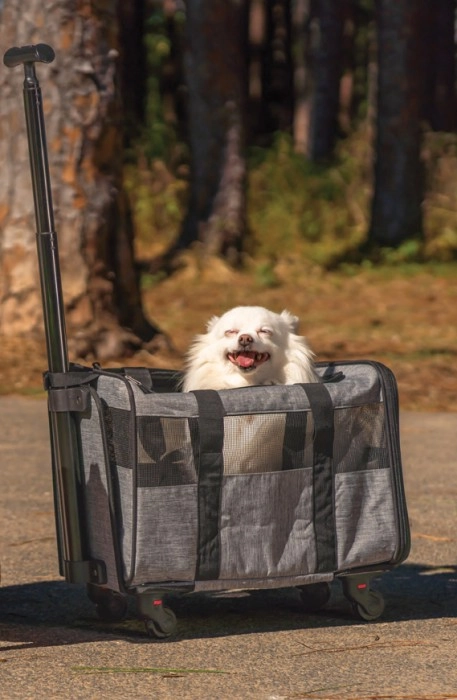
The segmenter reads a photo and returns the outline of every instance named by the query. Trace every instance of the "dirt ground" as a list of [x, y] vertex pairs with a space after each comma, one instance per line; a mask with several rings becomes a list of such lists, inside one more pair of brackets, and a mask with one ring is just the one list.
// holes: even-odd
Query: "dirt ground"
[[[144, 304], [148, 315], [167, 335], [174, 347], [174, 353], [163, 350], [152, 355], [143, 350], [132, 358], [120, 358], [104, 366], [134, 365], [178, 368], [182, 367], [184, 353], [194, 335], [203, 331], [207, 320], [235, 305], [262, 305], [277, 311], [287, 308], [300, 318], [301, 333], [306, 336], [318, 360], [365, 359], [382, 361], [392, 369], [398, 381], [401, 409], [424, 411], [457, 411], [457, 265], [435, 268], [405, 268], [355, 269], [348, 272], [325, 272], [320, 269], [310, 269], [304, 274], [301, 268], [290, 263], [275, 267], [276, 285], [261, 272], [234, 272], [217, 259], [202, 268], [193, 260], [169, 278], [144, 288]], [[0, 344], [0, 393], [40, 393], [42, 372], [47, 368], [43, 339], [3, 338]]]

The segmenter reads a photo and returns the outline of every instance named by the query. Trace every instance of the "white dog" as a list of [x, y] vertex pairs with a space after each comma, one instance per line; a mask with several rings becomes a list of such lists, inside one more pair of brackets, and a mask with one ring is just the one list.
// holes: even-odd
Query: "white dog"
[[287, 311], [278, 314], [262, 307], [252, 306], [240, 306], [230, 310], [220, 317], [214, 317], [207, 323], [207, 332], [196, 337], [188, 353], [185, 373], [182, 387], [185, 392], [200, 389], [225, 389], [261, 385], [305, 383], [319, 381], [313, 366], [313, 354], [304, 337], [297, 335], [298, 319]]

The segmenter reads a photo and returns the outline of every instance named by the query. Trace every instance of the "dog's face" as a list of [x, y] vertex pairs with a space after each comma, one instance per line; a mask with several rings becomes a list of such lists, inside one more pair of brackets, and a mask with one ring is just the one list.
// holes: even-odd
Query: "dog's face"
[[283, 365], [284, 351], [287, 345], [287, 338], [292, 329], [293, 318], [283, 314], [279, 315], [261, 307], [238, 307], [231, 310], [219, 318], [213, 318], [208, 325], [208, 334], [212, 340], [214, 350], [219, 356], [221, 360], [227, 362], [226, 371], [236, 374], [258, 376], [254, 383], [263, 383], [262, 378], [271, 376], [274, 367]]
[[188, 355], [188, 369], [184, 383], [184, 390], [190, 390], [196, 388], [228, 388], [253, 385], [291, 383], [301, 379], [290, 379], [287, 369], [290, 365], [291, 356], [295, 351], [297, 367], [300, 360], [308, 370], [312, 355], [304, 339], [296, 335], [298, 319], [286, 311], [278, 314], [262, 307], [246, 307], [233, 308], [220, 317], [214, 317], [208, 322], [206, 334], [197, 337]]

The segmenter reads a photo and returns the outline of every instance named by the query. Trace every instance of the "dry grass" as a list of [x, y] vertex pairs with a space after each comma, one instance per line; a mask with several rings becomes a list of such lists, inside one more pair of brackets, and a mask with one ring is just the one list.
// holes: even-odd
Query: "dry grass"
[[208, 318], [238, 304], [264, 305], [278, 311], [286, 307], [300, 317], [302, 334], [306, 335], [319, 360], [348, 359], [366, 359], [383, 361], [395, 372], [399, 386], [401, 407], [408, 410], [457, 411], [457, 288], [451, 268], [442, 268], [437, 272], [424, 269], [359, 270], [352, 275], [315, 269], [304, 271], [290, 263], [276, 267], [277, 286], [265, 287], [256, 281], [255, 274], [241, 274], [229, 270], [219, 261], [213, 261], [210, 267], [199, 270], [197, 265], [190, 265], [173, 277], [149, 289], [144, 296], [148, 312], [170, 336], [178, 351], [184, 353], [193, 335], [202, 331]]
[[[320, 268], [304, 270], [292, 260], [278, 264], [274, 270], [275, 285], [253, 269], [242, 273], [234, 271], [215, 258], [204, 266], [194, 257], [189, 255], [185, 266], [168, 279], [144, 287], [144, 303], [148, 314], [170, 338], [176, 350], [175, 354], [161, 352], [153, 355], [143, 352], [132, 358], [120, 358], [112, 365], [127, 364], [178, 368], [182, 366], [183, 356], [194, 334], [202, 332], [209, 317], [238, 304], [263, 305], [278, 311], [287, 308], [300, 317], [302, 330], [320, 360], [347, 359], [366, 359], [383, 361], [395, 372], [399, 386], [401, 407], [408, 410], [457, 411], [457, 286], [455, 279], [457, 268], [451, 266], [434, 269], [427, 267], [360, 269], [350, 272], [323, 272]], [[46, 365], [43, 340], [28, 338], [24, 340], [4, 339], [0, 351], [0, 392], [5, 393], [35, 393], [41, 388], [41, 374]]]

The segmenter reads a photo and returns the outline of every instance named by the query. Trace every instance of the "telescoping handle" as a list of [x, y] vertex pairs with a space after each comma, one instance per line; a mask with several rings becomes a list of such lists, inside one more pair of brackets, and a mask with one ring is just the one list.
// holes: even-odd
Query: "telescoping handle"
[[35, 71], [35, 62], [50, 63], [55, 59], [54, 49], [45, 44], [39, 44], [11, 48], [4, 54], [4, 64], [9, 67], [24, 66], [25, 77], [23, 87], [24, 102], [29, 150], [37, 231], [37, 244], [45, 328], [49, 368], [51, 372], [68, 372], [68, 358], [64, 312], [58, 254], [57, 236], [54, 230], [54, 219], [42, 101], [41, 90]]
[[[66, 373], [69, 369], [63, 300], [58, 251], [57, 237], [54, 227], [54, 219], [41, 91], [35, 70], [35, 63], [51, 63], [55, 57], [54, 49], [45, 44], [9, 48], [4, 55], [4, 64], [8, 67], [24, 66], [25, 79], [23, 85], [23, 91], [37, 231], [37, 247], [49, 370], [53, 373]], [[72, 415], [67, 411], [58, 412], [50, 410], [50, 424], [53, 464], [54, 492], [60, 571], [69, 582], [102, 582], [103, 574], [97, 562], [90, 561], [84, 555], [86, 551], [82, 492], [78, 452], [78, 444]]]

